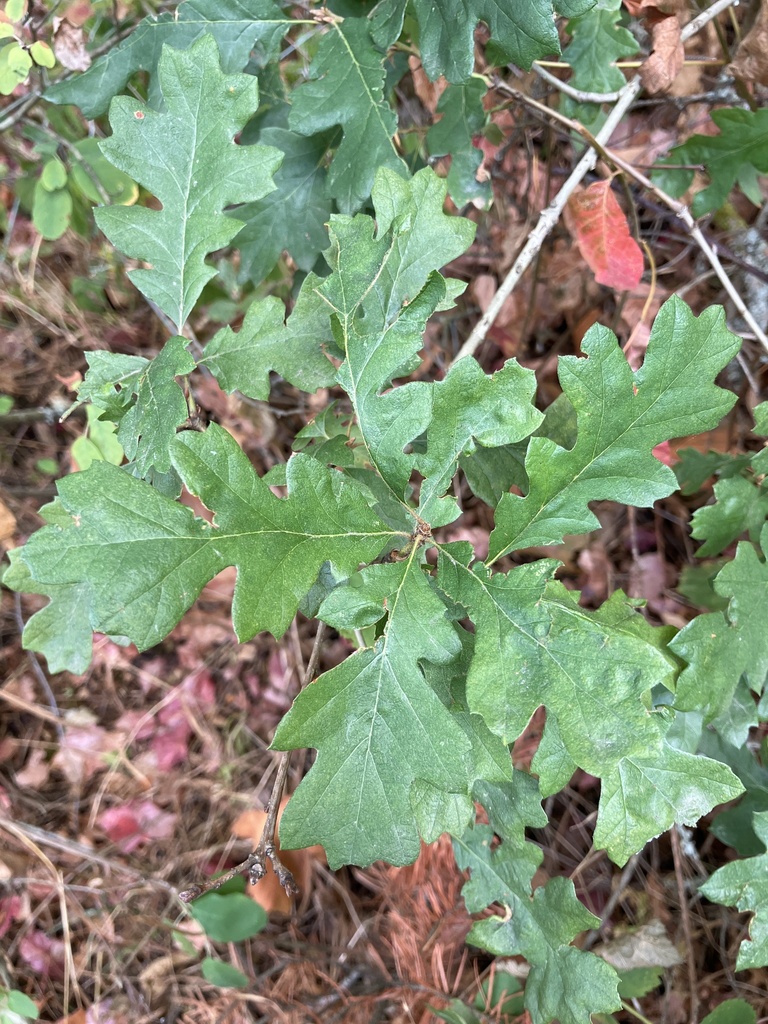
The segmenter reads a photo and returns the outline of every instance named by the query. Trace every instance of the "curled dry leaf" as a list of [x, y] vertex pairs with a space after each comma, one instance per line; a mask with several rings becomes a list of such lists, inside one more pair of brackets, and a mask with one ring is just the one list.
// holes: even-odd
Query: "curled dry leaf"
[[682, 69], [684, 62], [684, 49], [681, 37], [681, 25], [677, 16], [659, 13], [649, 18], [651, 29], [653, 51], [639, 71], [644, 88], [651, 94], [663, 93], [668, 90]]
[[727, 70], [735, 76], [752, 83], [768, 85], [768, 4], [766, 0], [762, 0], [754, 25], [738, 46], [734, 60]]
[[65, 947], [63, 941], [51, 937], [36, 928], [31, 930], [21, 939], [19, 949], [22, 959], [35, 973], [40, 978], [62, 978], [64, 974], [64, 963]]
[[85, 36], [82, 28], [74, 24], [67, 18], [53, 18], [54, 27], [53, 50], [58, 61], [68, 70], [85, 71], [90, 67], [92, 61], [85, 45]]

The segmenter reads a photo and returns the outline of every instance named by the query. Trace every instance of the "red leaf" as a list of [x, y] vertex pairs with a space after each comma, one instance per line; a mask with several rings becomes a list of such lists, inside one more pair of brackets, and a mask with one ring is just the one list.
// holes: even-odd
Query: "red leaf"
[[62, 941], [48, 936], [38, 929], [33, 929], [21, 939], [19, 949], [22, 960], [41, 978], [61, 978], [64, 974], [64, 959], [65, 947]]
[[173, 833], [175, 822], [175, 815], [163, 811], [152, 802], [153, 801], [131, 801], [120, 807], [109, 808], [100, 815], [98, 821], [110, 839], [125, 853], [129, 853], [153, 839], [168, 839]]
[[643, 252], [631, 236], [625, 215], [621, 209], [608, 181], [598, 181], [571, 197], [568, 203], [570, 227], [584, 259], [595, 274], [597, 282], [620, 290], [634, 289], [639, 285], [644, 267]]

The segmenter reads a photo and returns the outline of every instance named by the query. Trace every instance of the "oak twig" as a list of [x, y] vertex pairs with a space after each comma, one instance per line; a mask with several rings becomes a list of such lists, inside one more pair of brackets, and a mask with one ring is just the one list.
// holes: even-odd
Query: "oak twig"
[[[266, 808], [267, 816], [260, 839], [255, 849], [245, 860], [222, 875], [205, 883], [195, 884], [179, 892], [179, 899], [186, 904], [192, 902], [207, 892], [213, 891], [240, 874], [247, 873], [250, 884], [255, 884], [266, 875], [267, 861], [271, 863], [280, 884], [289, 896], [297, 894], [299, 890], [292, 874], [280, 860], [276, 847], [276, 831], [278, 814], [289, 768], [291, 751], [285, 751], [281, 755], [271, 794]], [[302, 690], [312, 679], [316, 670], [326, 629], [325, 623], [319, 621], [312, 651], [302, 682]]]

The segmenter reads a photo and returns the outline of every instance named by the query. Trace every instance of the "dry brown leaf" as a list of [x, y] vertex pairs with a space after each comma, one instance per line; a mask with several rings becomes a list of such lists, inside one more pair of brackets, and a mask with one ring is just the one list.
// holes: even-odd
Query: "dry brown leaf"
[[89, 0], [75, 0], [67, 6], [63, 16], [73, 25], [79, 27], [83, 25], [87, 19], [93, 15], [93, 9]]
[[429, 113], [434, 115], [439, 98], [448, 86], [447, 80], [442, 77], [433, 82], [426, 75], [419, 57], [411, 56], [408, 61], [412, 74], [414, 89], [419, 99]]
[[651, 27], [653, 50], [650, 56], [641, 67], [640, 74], [644, 88], [651, 94], [657, 94], [668, 90], [682, 69], [684, 61], [684, 49], [681, 38], [681, 24], [676, 16], [663, 14], [649, 18]]
[[6, 504], [0, 498], [0, 543], [10, 540], [14, 536], [16, 529], [16, 520], [13, 514]]
[[72, 23], [66, 18], [53, 18], [54, 27], [53, 48], [56, 57], [61, 64], [69, 70], [84, 71], [88, 69], [92, 62], [85, 45], [85, 35], [83, 29]]
[[742, 79], [747, 82], [768, 85], [768, 0], [762, 0], [755, 23], [751, 29], [738, 46], [734, 60], [727, 70], [733, 75]]

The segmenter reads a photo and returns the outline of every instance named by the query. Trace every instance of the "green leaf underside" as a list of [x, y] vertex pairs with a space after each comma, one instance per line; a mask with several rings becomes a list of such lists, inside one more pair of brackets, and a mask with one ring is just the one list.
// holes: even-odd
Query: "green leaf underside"
[[[419, 43], [423, 67], [432, 81], [443, 75], [452, 83], [464, 82], [472, 74], [473, 66], [474, 31], [479, 21], [483, 21], [489, 26], [493, 42], [506, 60], [528, 69], [535, 60], [559, 52], [559, 39], [553, 17], [552, 0], [509, 0], [503, 3], [498, 0], [442, 0], [437, 4], [430, 0], [414, 0], [413, 5], [419, 24]], [[382, 0], [374, 11], [374, 37], [383, 45], [392, 45], [391, 27], [401, 25], [406, 4], [405, 0]], [[571, 17], [582, 14], [592, 6], [593, 0], [562, 0], [554, 5], [561, 13]]]
[[[608, 1012], [619, 1008], [616, 971], [598, 957], [570, 945], [576, 934], [595, 925], [598, 921], [577, 899], [572, 881], [557, 877], [532, 892], [531, 883], [544, 855], [540, 849], [523, 838], [525, 826], [540, 827], [546, 820], [539, 805], [535, 781], [516, 771], [513, 784], [480, 786], [476, 794], [488, 811], [491, 826], [476, 825], [453, 843], [458, 867], [472, 873], [462, 892], [469, 912], [476, 913], [498, 902], [508, 911], [504, 917], [492, 916], [475, 923], [467, 940], [499, 956], [524, 955], [532, 967], [525, 984], [525, 1004], [534, 1024], [547, 1024], [555, 1017], [564, 1024], [589, 1024], [591, 1013]], [[500, 846], [493, 847], [494, 831], [503, 839]]]
[[397, 116], [384, 98], [384, 55], [373, 43], [367, 18], [348, 18], [330, 25], [309, 70], [310, 81], [295, 91], [288, 127], [301, 135], [313, 135], [339, 125], [343, 131], [343, 138], [334, 156], [327, 178], [328, 191], [343, 212], [350, 213], [358, 209], [369, 195], [377, 168], [386, 167], [406, 176], [407, 170], [392, 141], [397, 127]]
[[[47, 90], [46, 99], [59, 104], [77, 104], [86, 118], [94, 118], [105, 112], [112, 98], [123, 91], [131, 75], [140, 70], [154, 73], [161, 58], [163, 45], [167, 44], [177, 50], [186, 50], [207, 33], [213, 36], [221, 53], [223, 70], [228, 74], [244, 70], [254, 46], [261, 46], [265, 58], [276, 57], [281, 38], [293, 22], [272, 0], [185, 0], [175, 11], [145, 18], [127, 38], [102, 56], [84, 73], [54, 85]], [[152, 107], [157, 105], [151, 91], [150, 100]], [[152, 83], [156, 92], [153, 73]]]
[[264, 146], [236, 147], [234, 139], [258, 105], [258, 84], [251, 75], [223, 75], [214, 38], [206, 34], [190, 50], [178, 51], [166, 47], [157, 67], [166, 108], [161, 114], [130, 97], [117, 97], [109, 109], [113, 135], [102, 143], [102, 150], [114, 165], [143, 185], [162, 202], [162, 210], [120, 206], [100, 207], [96, 212], [97, 224], [115, 246], [127, 255], [151, 264], [151, 268], [129, 271], [129, 277], [148, 299], [156, 303], [180, 330], [207, 281], [217, 272], [204, 261], [207, 254], [227, 245], [240, 229], [237, 220], [221, 215], [226, 206], [260, 199], [275, 187], [270, 176], [282, 160], [279, 151]]
[[682, 629], [670, 645], [671, 650], [688, 664], [678, 682], [676, 705], [680, 710], [700, 710], [708, 723], [728, 711], [733, 700], [738, 682], [743, 673], [754, 692], [761, 693], [768, 675], [768, 639], [762, 618], [756, 611], [768, 605], [768, 567], [765, 558], [768, 553], [768, 526], [764, 526], [761, 536], [762, 558], [751, 543], [739, 542], [735, 557], [721, 569], [714, 582], [715, 592], [729, 601], [726, 612], [715, 612], [698, 616]]
[[[715, 871], [699, 891], [710, 900], [728, 906], [734, 906], [740, 911], [754, 913], [749, 928], [750, 939], [741, 942], [736, 964], [737, 971], [768, 966], [768, 853], [762, 853], [754, 857], [729, 863]], [[753, 827], [764, 847], [768, 847], [768, 811], [753, 814]]]
[[424, 679], [419, 662], [446, 663], [458, 654], [461, 644], [440, 600], [420, 567], [416, 548], [406, 562], [371, 566], [361, 571], [361, 586], [339, 600], [335, 591], [321, 606], [319, 616], [338, 628], [358, 628], [388, 614], [386, 630], [371, 648], [362, 649], [303, 691], [278, 727], [273, 743], [274, 748], [316, 747], [318, 759], [286, 808], [280, 827], [281, 846], [291, 848], [306, 846], [310, 835], [324, 846], [331, 867], [350, 862], [366, 865], [381, 858], [395, 864], [411, 863], [419, 851], [419, 834], [410, 800], [410, 788], [416, 779], [446, 793], [466, 791], [468, 740]]
[[696, 538], [705, 540], [696, 553], [698, 557], [707, 557], [719, 554], [746, 531], [753, 542], [757, 541], [768, 514], [768, 491], [762, 486], [757, 486], [753, 480], [738, 475], [720, 480], [714, 487], [716, 504], [700, 507], [694, 513], [691, 533]]
[[289, 498], [278, 500], [255, 473], [244, 453], [226, 431], [212, 424], [205, 433], [186, 432], [177, 436], [171, 448], [171, 461], [188, 489], [216, 514], [213, 525], [195, 517], [189, 509], [159, 495], [151, 486], [104, 462], [60, 481], [60, 502], [71, 518], [66, 525], [51, 525], [36, 533], [21, 554], [36, 581], [47, 584], [88, 584], [93, 594], [90, 625], [93, 630], [126, 636], [142, 650], [162, 640], [190, 606], [204, 585], [226, 566], [237, 565], [238, 576], [233, 605], [233, 625], [240, 641], [266, 629], [280, 637], [290, 623], [301, 600], [313, 585], [322, 564], [328, 559], [343, 572], [354, 571], [361, 561], [371, 561], [395, 535], [371, 513], [352, 481], [304, 456], [295, 456], [288, 465]]
[[572, 450], [565, 449], [546, 438], [534, 437], [529, 444], [526, 465], [531, 484], [527, 496], [504, 495], [498, 505], [489, 554], [492, 562], [508, 552], [534, 546], [560, 543], [565, 535], [591, 532], [600, 524], [588, 508], [589, 501], [608, 499], [631, 505], [647, 506], [675, 490], [676, 479], [672, 471], [653, 456], [652, 448], [664, 440], [712, 429], [735, 402], [735, 396], [710, 382], [739, 348], [739, 339], [726, 329], [722, 308], [711, 308], [696, 318], [682, 301], [674, 297], [666, 302], [655, 319], [643, 367], [633, 374], [611, 331], [603, 327], [591, 327], [581, 345], [589, 358], [561, 357], [559, 367], [560, 382], [578, 417], [578, 437]]

